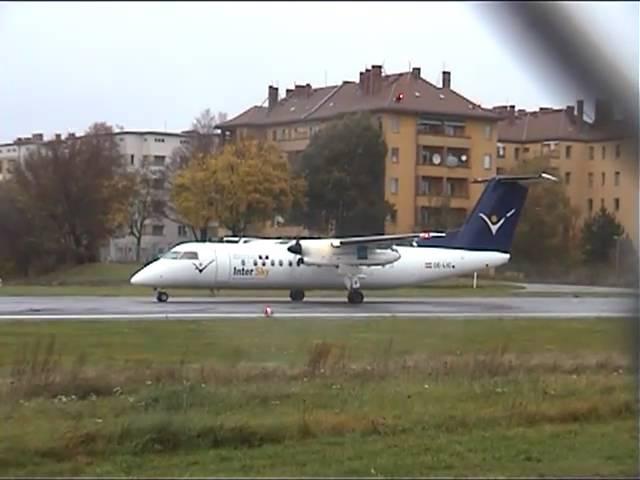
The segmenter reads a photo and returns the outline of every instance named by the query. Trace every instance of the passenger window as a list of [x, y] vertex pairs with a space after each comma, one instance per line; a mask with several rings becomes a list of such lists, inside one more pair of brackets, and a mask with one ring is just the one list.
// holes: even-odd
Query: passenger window
[[280, 259], [278, 263], [279, 265], [279, 267], [283, 267], [283, 260]]
[[161, 258], [172, 259], [176, 259], [179, 257], [180, 253], [181, 252], [170, 251]]
[[272, 267], [275, 267], [275, 260], [272, 259], [271, 262], [270, 261]]
[[288, 262], [288, 266], [291, 267], [293, 266], [293, 263], [290, 259]]

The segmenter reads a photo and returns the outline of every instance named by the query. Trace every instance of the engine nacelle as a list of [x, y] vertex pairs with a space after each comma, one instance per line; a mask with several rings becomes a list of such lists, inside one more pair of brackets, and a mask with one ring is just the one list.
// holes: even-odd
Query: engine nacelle
[[334, 247], [330, 241], [320, 240], [309, 240], [303, 243], [297, 242], [288, 247], [288, 252], [298, 255], [303, 259], [304, 264], [316, 266], [336, 266], [343, 265], [366, 266], [380, 266], [390, 264], [399, 260], [401, 256], [399, 252], [392, 248], [388, 249], [378, 249], [370, 247], [366, 245], [359, 245], [340, 247]]

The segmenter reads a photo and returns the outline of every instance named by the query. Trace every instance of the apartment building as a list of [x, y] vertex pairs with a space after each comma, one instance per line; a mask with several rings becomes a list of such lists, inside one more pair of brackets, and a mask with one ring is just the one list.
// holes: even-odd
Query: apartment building
[[481, 193], [481, 186], [469, 183], [472, 178], [493, 175], [496, 171], [495, 150], [499, 115], [471, 101], [452, 88], [451, 72], [443, 71], [439, 87], [422, 78], [420, 68], [394, 74], [386, 74], [378, 64], [360, 72], [358, 81], [344, 81], [339, 85], [315, 88], [309, 84], [295, 85], [280, 98], [278, 88], [269, 85], [266, 106], [255, 106], [219, 125], [227, 138], [257, 137], [275, 142], [290, 161], [294, 163], [316, 132], [329, 122], [350, 113], [367, 112], [372, 114], [382, 132], [388, 148], [385, 198], [396, 207], [396, 215], [388, 219], [385, 229], [389, 233], [414, 231], [433, 227], [435, 218], [446, 204], [454, 225], [460, 224]]
[[[160, 195], [166, 195], [167, 188], [165, 171], [171, 156], [175, 150], [191, 141], [193, 131], [177, 133], [156, 131], [128, 131], [124, 130], [113, 133], [119, 146], [125, 163], [129, 169], [141, 168], [143, 163], [150, 166], [151, 172], [157, 175], [153, 185]], [[141, 242], [141, 260], [146, 261], [164, 252], [177, 243], [193, 238], [187, 227], [163, 218], [152, 218], [145, 225]], [[0, 144], [0, 181], [9, 178], [18, 162], [23, 162], [29, 153], [45, 142], [43, 134], [37, 133], [28, 138], [19, 138], [10, 143]], [[110, 239], [100, 252], [101, 260], [117, 262], [134, 261], [136, 253], [136, 240], [130, 235], [124, 234]], [[60, 134], [56, 136], [57, 140], [61, 138]], [[70, 133], [68, 138], [73, 137]], [[216, 136], [216, 141], [220, 138]]]
[[570, 202], [579, 212], [578, 227], [588, 217], [604, 206], [618, 218], [637, 248], [638, 245], [638, 150], [632, 132], [625, 131], [620, 118], [616, 118], [612, 108], [607, 102], [599, 100], [595, 102], [595, 113], [593, 121], [585, 120], [584, 101], [578, 100], [576, 105], [559, 109], [541, 108], [537, 111], [516, 110], [514, 106], [495, 107], [494, 111], [503, 117], [498, 126], [497, 160], [498, 172], [502, 172], [530, 159], [543, 157], [548, 159], [551, 170], [565, 183]]

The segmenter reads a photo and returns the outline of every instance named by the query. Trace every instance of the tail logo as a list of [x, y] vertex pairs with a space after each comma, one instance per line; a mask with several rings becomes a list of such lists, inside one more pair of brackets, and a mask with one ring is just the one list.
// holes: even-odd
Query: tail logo
[[506, 220], [508, 218], [514, 214], [516, 210], [512, 209], [503, 217], [498, 221], [497, 217], [496, 215], [492, 215], [490, 220], [485, 214], [481, 213], [478, 215], [482, 218], [489, 228], [494, 236], [495, 236], [498, 231], [502, 226]]

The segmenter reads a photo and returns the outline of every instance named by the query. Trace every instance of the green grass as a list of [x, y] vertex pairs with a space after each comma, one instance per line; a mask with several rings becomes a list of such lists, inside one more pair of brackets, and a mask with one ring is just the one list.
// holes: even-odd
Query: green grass
[[[68, 268], [49, 274], [30, 279], [7, 282], [0, 289], [0, 296], [151, 296], [152, 292], [150, 288], [133, 286], [128, 283], [129, 278], [141, 266], [136, 264], [115, 264], [89, 264]], [[561, 292], [528, 292], [520, 285], [504, 281], [496, 281], [480, 273], [476, 290], [472, 288], [472, 278], [468, 276], [453, 278], [417, 287], [366, 291], [367, 297], [430, 297], [509, 296], [514, 295], [537, 296], [563, 296], [574, 295]], [[289, 297], [286, 290], [219, 290], [213, 293], [208, 290], [196, 289], [171, 289], [170, 294], [174, 297], [228, 296], [247, 297]], [[344, 296], [343, 290], [317, 290], [308, 292], [309, 297]], [[578, 295], [593, 296], [593, 292], [577, 292]], [[601, 296], [612, 296], [608, 293], [595, 293]], [[613, 297], [627, 295], [617, 293]]]
[[3, 425], [0, 437], [0, 468], [6, 475], [283, 476], [348, 475], [352, 476], [447, 475], [636, 475], [637, 443], [632, 321], [621, 319], [564, 320], [560, 319], [459, 320], [417, 319], [325, 320], [299, 318], [208, 321], [70, 322], [0, 323], [0, 416]]

